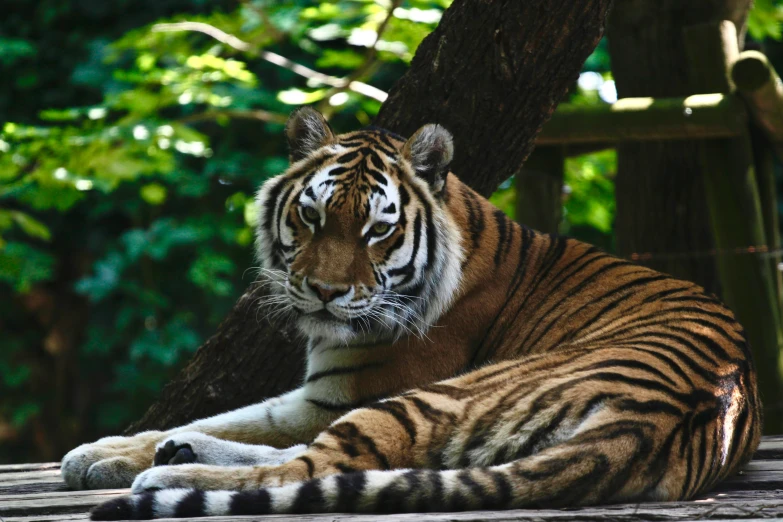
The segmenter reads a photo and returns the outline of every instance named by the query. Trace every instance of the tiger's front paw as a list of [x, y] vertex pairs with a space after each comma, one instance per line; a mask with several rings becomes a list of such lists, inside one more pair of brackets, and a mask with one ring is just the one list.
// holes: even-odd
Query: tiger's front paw
[[246, 487], [253, 489], [253, 467], [223, 467], [198, 464], [183, 464], [174, 466], [160, 466], [149, 469], [138, 475], [131, 486], [132, 493], [136, 494], [160, 489], [181, 488], [193, 488], [203, 490], [240, 490]]
[[242, 466], [263, 465], [268, 466], [281, 464], [290, 460], [305, 450], [306, 446], [300, 445], [281, 450], [269, 446], [244, 444], [220, 439], [197, 432], [182, 432], [171, 436], [161, 442], [157, 445], [154, 459], [154, 466], [181, 464], [203, 464], [219, 466]]
[[163, 432], [144, 432], [131, 437], [107, 437], [90, 444], [85, 444], [74, 449], [63, 457], [61, 471], [63, 479], [70, 488], [79, 490], [84, 489], [109, 489], [129, 487], [137, 475], [151, 466], [153, 453], [156, 444], [166, 436]]

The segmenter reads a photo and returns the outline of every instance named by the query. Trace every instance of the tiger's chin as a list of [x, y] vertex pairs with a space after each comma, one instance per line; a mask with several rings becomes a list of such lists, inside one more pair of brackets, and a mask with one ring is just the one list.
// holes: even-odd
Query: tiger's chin
[[319, 338], [336, 342], [340, 344], [347, 344], [359, 337], [361, 332], [357, 331], [351, 323], [351, 321], [342, 321], [325, 310], [322, 310], [314, 313], [302, 314], [299, 318], [297, 324], [300, 331], [307, 337], [312, 339]]
[[314, 312], [301, 314], [297, 321], [298, 328], [305, 336], [311, 339], [320, 339], [337, 344], [375, 343], [387, 337], [389, 332], [380, 331], [378, 326], [360, 317], [347, 319], [343, 319], [336, 316], [324, 309]]

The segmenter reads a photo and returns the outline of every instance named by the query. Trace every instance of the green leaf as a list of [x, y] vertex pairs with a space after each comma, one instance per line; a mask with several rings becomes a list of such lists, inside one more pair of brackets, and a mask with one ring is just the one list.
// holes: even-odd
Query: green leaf
[[20, 211], [14, 211], [10, 213], [14, 220], [26, 234], [32, 237], [46, 241], [51, 240], [51, 234], [48, 228], [43, 223]]
[[245, 222], [249, 227], [254, 228], [258, 226], [259, 213], [259, 209], [257, 204], [255, 200], [250, 200], [245, 203], [244, 209], [244, 216]]
[[37, 51], [33, 43], [23, 39], [0, 37], [0, 63], [7, 67], [24, 58], [35, 55]]
[[31, 401], [27, 401], [15, 408], [14, 412], [11, 419], [11, 422], [15, 427], [20, 428], [26, 424], [31, 418], [39, 413], [41, 409], [40, 405]]
[[289, 105], [304, 105], [313, 103], [322, 99], [328, 90], [324, 89], [320, 89], [309, 92], [296, 88], [284, 90], [279, 92], [277, 98], [282, 102]]
[[126, 261], [119, 252], [114, 251], [109, 253], [106, 257], [97, 261], [93, 267], [93, 275], [83, 278], [75, 283], [75, 290], [79, 293], [87, 295], [92, 302], [97, 302], [102, 300], [118, 288], [121, 282], [121, 276], [126, 267]]
[[758, 41], [762, 41], [767, 38], [779, 40], [783, 37], [783, 33], [781, 30], [781, 22], [783, 22], [783, 6], [779, 5], [775, 0], [755, 0], [753, 7], [748, 16], [748, 31], [753, 38]]
[[150, 183], [141, 187], [140, 192], [140, 196], [148, 203], [152, 205], [161, 205], [166, 201], [167, 195], [167, 188], [158, 183]]
[[343, 50], [326, 49], [321, 57], [316, 62], [316, 66], [320, 68], [328, 68], [333, 67], [351, 70], [358, 68], [363, 63], [364, 59], [363, 55], [354, 51], [349, 49]]
[[212, 252], [203, 252], [199, 256], [192, 264], [188, 273], [191, 281], [198, 286], [216, 295], [229, 295], [233, 289], [233, 285], [227, 277], [234, 273], [236, 269], [234, 262], [230, 259], [222, 255]]
[[13, 365], [8, 366], [3, 363], [0, 367], [0, 371], [4, 384], [10, 388], [18, 388], [27, 381], [31, 374], [31, 369], [28, 365], [20, 364]]
[[244, 209], [247, 201], [248, 201], [248, 196], [243, 192], [236, 192], [226, 199], [225, 205], [227, 211], [232, 212], [236, 211], [239, 209]]
[[54, 257], [47, 253], [20, 242], [8, 242], [0, 252], [0, 280], [9, 284], [19, 293], [29, 292], [33, 284], [49, 280], [53, 277]]

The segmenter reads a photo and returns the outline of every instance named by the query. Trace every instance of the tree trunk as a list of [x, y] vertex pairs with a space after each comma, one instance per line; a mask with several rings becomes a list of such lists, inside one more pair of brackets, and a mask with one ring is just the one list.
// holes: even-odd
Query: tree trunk
[[[517, 172], [534, 145], [535, 136], [578, 75], [582, 65], [601, 38], [611, 0], [584, 0], [576, 3], [557, 0], [498, 1], [480, 0], [456, 0], [445, 13], [439, 27], [423, 41], [408, 72], [394, 87], [374, 123], [406, 136], [427, 122], [440, 122], [455, 135], [454, 172], [480, 193], [488, 196], [499, 184]], [[303, 372], [303, 354], [291, 325], [265, 321], [255, 302], [265, 291], [256, 285], [243, 296], [215, 334], [200, 349], [179, 376], [165, 387], [158, 402], [137, 422], [128, 429], [129, 433], [147, 429], [165, 429], [277, 395], [297, 386]]]
[[[719, 289], [716, 261], [713, 257], [666, 256], [665, 254], [695, 251], [707, 251], [714, 248], [697, 142], [645, 142], [624, 144], [618, 147], [618, 172], [616, 182], [617, 215], [615, 228], [618, 254], [627, 257], [634, 253], [652, 253], [651, 259], [643, 264], [666, 273], [697, 282], [711, 292], [718, 293]], [[624, 0], [616, 3], [609, 20], [609, 48], [613, 72], [619, 97], [678, 97], [696, 94], [690, 75], [690, 65], [684, 48], [683, 31], [685, 27], [713, 21], [731, 20], [738, 28], [741, 48], [747, 15], [752, 0]]]

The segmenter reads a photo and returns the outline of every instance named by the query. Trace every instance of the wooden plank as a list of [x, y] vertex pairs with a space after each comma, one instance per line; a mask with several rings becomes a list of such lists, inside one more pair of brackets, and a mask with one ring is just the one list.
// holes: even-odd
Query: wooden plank
[[758, 459], [750, 462], [738, 473], [742, 474], [751, 471], [778, 471], [783, 472], [783, 460], [773, 459]]
[[47, 493], [35, 493], [15, 495], [5, 495], [0, 498], [0, 518], [46, 515], [84, 513], [96, 505], [107, 500], [130, 493], [128, 489], [120, 490], [72, 491]]
[[49, 469], [41, 471], [13, 472], [0, 474], [0, 495], [8, 495], [41, 492], [67, 491], [68, 489], [61, 477], [60, 469]]
[[783, 489], [783, 473], [779, 472], [748, 472], [727, 479], [715, 488], [716, 491], [737, 490], [745, 489], [772, 490]]
[[48, 463], [20, 464], [4, 465], [0, 465], [0, 474], [7, 473], [29, 471], [40, 471], [60, 468], [60, 462], [50, 462]]
[[[468, 514], [463, 513], [443, 514], [439, 516], [414, 514], [377, 516], [334, 516], [330, 518], [311, 516], [261, 516], [215, 517], [180, 519], [157, 519], [163, 522], [229, 522], [233, 521], [248, 522], [266, 522], [283, 520], [287, 521], [306, 522], [420, 522], [479, 522], [483, 521], [502, 522], [510, 522], [525, 521], [538, 522], [543, 520], [558, 521], [566, 521], [605, 520], [609, 522], [640, 522], [652, 520], [661, 521], [675, 521], [686, 520], [690, 522], [727, 522], [739, 520], [741, 518], [727, 518], [683, 519], [676, 516], [669, 517], [665, 516], [661, 517], [656, 516], [646, 519], [640, 516], [616, 516], [612, 518], [587, 515], [575, 518], [568, 512], [559, 517], [540, 517], [522, 514], [517, 515], [502, 513], [506, 516], [491, 516], [495, 513], [483, 512], [473, 512]], [[769, 522], [770, 518], [742, 517], [744, 522]], [[13, 519], [22, 521], [27, 522], [27, 519]]]
[[[552, 520], [625, 520], [632, 521], [655, 520], [696, 520], [722, 518], [741, 519], [760, 517], [767, 518], [783, 518], [783, 502], [778, 494], [778, 499], [762, 498], [757, 500], [740, 502], [734, 500], [730, 502], [703, 501], [699, 502], [644, 504], [627, 504], [594, 508], [553, 510], [512, 510], [495, 512], [487, 511], [479, 511], [445, 514], [398, 514], [394, 515], [338, 514], [253, 516], [247, 517], [208, 517], [197, 520], [212, 521], [245, 520], [269, 520], [282, 519], [300, 522], [374, 522], [394, 520], [407, 521], [418, 520], [424, 522], [489, 520]], [[12, 514], [23, 516], [3, 517], [4, 521], [62, 520], [69, 514], [69, 520], [81, 520], [87, 518], [86, 511], [98, 502], [68, 507], [74, 511], [53, 510], [43, 513], [22, 513], [18, 511]]]
[[61, 474], [59, 469], [48, 469], [50, 470], [36, 471], [26, 471], [6, 473], [0, 474], [0, 486], [3, 486], [21, 482], [29, 483], [30, 481], [45, 482], [57, 481], [62, 482]]
[[[484, 512], [471, 512], [472, 517], [461, 519], [451, 514], [442, 514], [437, 518], [433, 515], [407, 514], [403, 515], [368, 516], [336, 515], [326, 518], [321, 517], [317, 519], [312, 516], [294, 516], [280, 515], [258, 516], [212, 517], [181, 519], [160, 519], [164, 521], [191, 522], [225, 522], [232, 521], [249, 522], [253, 521], [262, 522], [272, 522], [281, 520], [301, 522], [305, 522], [317, 520], [318, 522], [335, 521], [358, 522], [363, 521], [382, 522], [412, 522], [422, 520], [426, 522], [441, 522], [467, 520], [487, 520], [500, 521], [504, 520], [515, 521], [528, 520], [535, 521], [540, 519], [515, 517], [505, 518], [487, 518]], [[3, 522], [53, 522], [58, 521], [71, 522], [89, 520], [89, 514], [55, 515], [27, 517], [15, 517], [5, 518]], [[708, 518], [709, 522], [730, 522], [738, 520], [738, 518]], [[742, 518], [743, 522], [768, 522], [770, 518]], [[601, 518], [586, 517], [570, 518], [570, 513], [564, 520], [601, 520]], [[624, 518], [612, 519], [606, 521], [625, 520], [642, 520]], [[656, 516], [647, 520], [658, 520]]]
[[769, 491], [783, 489], [783, 460], [754, 460], [749, 463], [737, 474], [728, 478], [716, 487], [715, 491], [760, 490], [765, 490]]
[[63, 482], [54, 482], [52, 483], [38, 483], [22, 484], [6, 487], [0, 485], [0, 498], [6, 495], [13, 495], [37, 493], [52, 492], [66, 492], [71, 491]]
[[[621, 504], [596, 508], [557, 509], [535, 509], [496, 511], [479, 511], [452, 513], [420, 513], [385, 515], [351, 514], [245, 516], [239, 517], [211, 517], [188, 520], [209, 522], [248, 521], [269, 522], [279, 520], [289, 520], [299, 522], [468, 522], [488, 521], [495, 522], [530, 521], [554, 521], [595, 520], [638, 522], [651, 520], [662, 521], [728, 520], [747, 519], [756, 520], [783, 517], [783, 499], [778, 498], [745, 502], [741, 504], [699, 502], [631, 504]], [[169, 522], [181, 519], [160, 519]]]
[[[85, 521], [89, 520], [89, 513], [78, 513], [76, 514], [41, 515], [40, 516], [22, 517], [9, 517], [0, 519], [4, 522], [58, 522]], [[206, 519], [197, 519], [201, 521]], [[182, 522], [181, 518], [178, 522]]]
[[765, 459], [783, 459], [783, 435], [779, 435], [777, 436], [769, 436], [763, 438], [756, 453], [755, 453], [754, 458]]
[[759, 500], [780, 497], [783, 492], [776, 490], [728, 490], [726, 491], [712, 491], [702, 494], [691, 501], [694, 502], [742, 502], [750, 500]]

